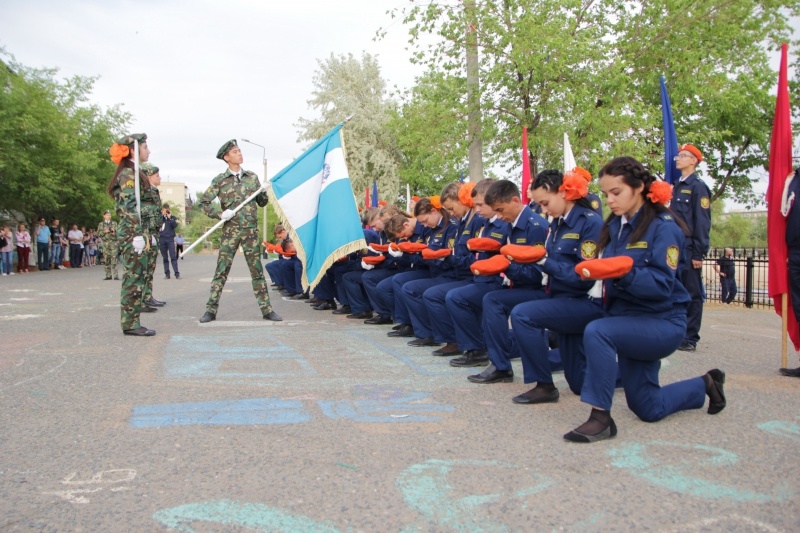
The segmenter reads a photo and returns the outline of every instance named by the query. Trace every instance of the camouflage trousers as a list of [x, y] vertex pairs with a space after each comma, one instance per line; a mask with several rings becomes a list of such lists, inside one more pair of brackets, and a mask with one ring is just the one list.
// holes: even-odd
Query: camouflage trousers
[[145, 253], [137, 254], [133, 248], [132, 237], [125, 238], [120, 237], [120, 247], [123, 270], [123, 275], [121, 287], [121, 324], [122, 330], [136, 329], [140, 327], [139, 317], [142, 306], [142, 296], [145, 283], [147, 260]]
[[111, 243], [106, 245], [104, 241], [103, 257], [104, 261], [105, 275], [107, 277], [118, 277], [117, 268], [119, 249], [116, 242]]
[[242, 229], [235, 226], [231, 228], [224, 227], [221, 241], [216, 270], [212, 281], [210, 295], [206, 307], [207, 311], [216, 315], [219, 304], [220, 296], [230, 271], [237, 248], [241, 245], [251, 275], [253, 291], [263, 316], [272, 311], [262, 265], [260, 259], [260, 251], [261, 247], [256, 229]]
[[143, 291], [143, 301], [149, 300], [152, 296], [154, 272], [156, 268], [159, 248], [159, 237], [155, 235], [155, 243], [154, 245], [150, 236], [145, 235], [145, 239], [149, 239], [150, 246], [144, 250], [143, 254], [146, 258], [147, 264], [145, 276], [145, 283]]

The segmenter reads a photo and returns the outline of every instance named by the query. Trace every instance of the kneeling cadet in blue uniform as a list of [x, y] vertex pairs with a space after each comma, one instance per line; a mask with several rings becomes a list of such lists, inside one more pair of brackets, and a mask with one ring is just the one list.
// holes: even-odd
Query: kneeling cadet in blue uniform
[[659, 382], [660, 360], [672, 354], [683, 341], [687, 322], [686, 309], [691, 297], [680, 282], [678, 271], [684, 244], [683, 231], [665, 205], [671, 198], [671, 186], [654, 178], [638, 161], [630, 157], [612, 159], [600, 172], [600, 187], [612, 212], [603, 228], [598, 245], [602, 258], [579, 263], [575, 268], [584, 279], [603, 280], [607, 317], [592, 321], [584, 331], [584, 345], [587, 356], [587, 368], [581, 396], [582, 401], [592, 406], [590, 417], [584, 424], [563, 436], [573, 442], [592, 442], [616, 436], [617, 428], [610, 412], [617, 374], [617, 361], [629, 408], [644, 421], [655, 422], [677, 411], [701, 408], [707, 394], [710, 399], [708, 414], [717, 414], [726, 407], [724, 389], [725, 373], [716, 368], [701, 376], [660, 387]]
[[558, 333], [558, 343], [565, 376], [571, 390], [576, 394], [580, 394], [584, 379], [586, 358], [583, 348], [583, 332], [588, 323], [604, 316], [601, 298], [589, 296], [595, 282], [583, 279], [575, 270], [575, 265], [582, 261], [596, 258], [598, 241], [604, 220], [596, 214], [587, 196], [588, 182], [583, 174], [589, 174], [583, 169], [577, 169], [562, 176], [559, 170], [547, 170], [538, 174], [531, 187], [532, 197], [552, 219], [545, 248], [547, 255], [538, 262], [546, 276], [546, 298], [517, 305], [511, 313], [512, 327], [522, 359], [525, 383], [537, 383], [536, 387], [514, 398], [516, 404], [534, 404], [558, 401], [559, 391], [554, 385], [548, 351], [548, 330]]
[[380, 209], [376, 207], [370, 207], [362, 215], [362, 224], [364, 228], [364, 234], [368, 247], [367, 252], [359, 258], [361, 268], [344, 274], [342, 281], [342, 286], [350, 306], [350, 313], [346, 315], [348, 319], [372, 319], [373, 313], [363, 283], [363, 276], [366, 272], [375, 268], [376, 264], [370, 264], [370, 258], [375, 260], [379, 259], [385, 263], [385, 258], [382, 253], [372, 248], [372, 244], [381, 245], [386, 242], [385, 236], [382, 232], [383, 226], [380, 220]]
[[[484, 384], [513, 381], [513, 371], [511, 366], [512, 340], [508, 326], [509, 316], [513, 308], [521, 303], [544, 298], [541, 267], [535, 264], [512, 263], [501, 254], [487, 260], [473, 263], [472, 268], [473, 272], [481, 272], [488, 268], [490, 273], [502, 272], [511, 284], [511, 288], [490, 292], [484, 296], [482, 304], [483, 310], [482, 325], [489, 358], [491, 363], [483, 372], [467, 377], [470, 382]], [[548, 224], [546, 220], [535, 213], [521, 201], [519, 188], [514, 183], [507, 180], [501, 180], [491, 185], [485, 195], [484, 200], [500, 218], [511, 224], [511, 231], [507, 244], [544, 247]]]

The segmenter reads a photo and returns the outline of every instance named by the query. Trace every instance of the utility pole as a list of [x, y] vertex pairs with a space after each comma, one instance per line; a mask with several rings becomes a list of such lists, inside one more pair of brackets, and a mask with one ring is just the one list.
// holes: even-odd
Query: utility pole
[[464, 0], [466, 27], [466, 56], [468, 113], [469, 161], [469, 178], [471, 182], [476, 182], [483, 178], [481, 127], [480, 96], [478, 73], [479, 69], [477, 39], [477, 31], [475, 13], [475, 0]]

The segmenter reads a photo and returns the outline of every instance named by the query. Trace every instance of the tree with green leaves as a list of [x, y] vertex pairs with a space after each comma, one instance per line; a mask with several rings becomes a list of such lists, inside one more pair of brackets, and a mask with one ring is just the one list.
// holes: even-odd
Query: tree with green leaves
[[313, 119], [300, 118], [296, 125], [300, 132], [298, 140], [315, 142], [348, 116], [353, 117], [342, 130], [351, 182], [357, 199], [361, 198], [365, 189], [371, 188], [373, 180], [377, 180], [381, 198], [393, 201], [397, 199], [400, 192], [398, 169], [398, 153], [394, 139], [387, 127], [395, 104], [387, 97], [386, 84], [380, 74], [380, 70], [376, 57], [364, 52], [359, 60], [351, 54], [336, 56], [332, 54], [325, 60], [318, 60], [319, 69], [313, 75], [314, 90], [308, 104], [319, 116]]
[[[769, 67], [768, 52], [792, 37], [788, 17], [800, 14], [800, 0], [731, 0], [700, 2], [689, 0], [655, 0], [620, 2], [613, 0], [483, 0], [468, 17], [462, 3], [416, 1], [390, 12], [407, 24], [415, 50], [411, 60], [428, 67], [423, 83], [438, 83], [437, 89], [413, 90], [401, 112], [412, 116], [422, 109], [452, 108], [452, 124], [462, 121], [469, 109], [451, 104], [464, 101], [465, 49], [467, 30], [476, 32], [480, 49], [480, 103], [484, 127], [485, 158], [504, 167], [508, 176], [519, 176], [519, 150], [522, 127], [527, 126], [534, 168], [561, 168], [564, 132], [569, 134], [578, 164], [595, 172], [611, 157], [630, 154], [647, 164], [657, 173], [663, 173], [663, 143], [658, 78], [664, 74], [669, 88], [679, 141], [698, 145], [706, 156], [708, 173], [714, 180], [713, 198], [727, 197], [754, 203], [752, 170], [767, 164], [774, 98], [771, 94], [778, 76]], [[416, 131], [415, 156], [426, 159], [437, 145], [434, 136], [442, 127]], [[452, 161], [443, 162], [437, 173], [447, 173]]]
[[31, 69], [17, 63], [10, 56], [6, 61], [0, 61], [0, 170], [0, 213], [21, 218], [31, 223], [41, 215], [48, 219], [58, 218], [65, 223], [94, 226], [105, 209], [113, 209], [113, 201], [106, 195], [105, 188], [115, 168], [108, 155], [108, 148], [120, 134], [130, 120], [130, 116], [116, 107], [104, 110], [88, 101], [96, 78], [78, 76], [59, 81], [56, 69]]

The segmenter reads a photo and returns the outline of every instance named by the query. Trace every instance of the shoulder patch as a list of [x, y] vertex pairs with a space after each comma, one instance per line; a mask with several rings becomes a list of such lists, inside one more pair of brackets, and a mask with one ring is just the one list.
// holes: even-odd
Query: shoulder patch
[[592, 208], [594, 209], [598, 209], [600, 204], [598, 200], [592, 200], [591, 203]]
[[454, 245], [455, 239], [452, 238], [448, 240], [448, 244], [447, 247], [451, 249], [452, 249]]
[[645, 241], [639, 241], [634, 243], [630, 243], [626, 245], [626, 249], [647, 249], [649, 244]]
[[122, 188], [135, 188], [135, 185], [134, 180], [130, 179], [124, 183], [124, 187]]
[[586, 240], [581, 245], [581, 257], [586, 260], [590, 259], [594, 259], [596, 256], [597, 246], [595, 242]]
[[566, 233], [568, 234], [565, 234], [560, 238], [565, 239], [580, 239], [580, 234], [576, 233]]
[[678, 266], [679, 258], [679, 250], [677, 246], [673, 245], [667, 248], [666, 258], [667, 264], [671, 269], [676, 270]]
[[702, 208], [707, 209], [710, 207], [710, 200], [707, 196], [703, 196], [702, 198], [701, 196], [700, 204]]

